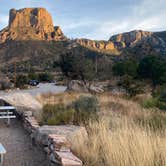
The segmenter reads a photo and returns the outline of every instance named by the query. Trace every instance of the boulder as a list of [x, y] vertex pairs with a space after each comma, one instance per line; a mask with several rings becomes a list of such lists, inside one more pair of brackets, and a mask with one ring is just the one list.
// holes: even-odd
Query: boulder
[[104, 92], [104, 90], [102, 86], [95, 84], [97, 85], [88, 83], [85, 84], [83, 81], [78, 80], [73, 80], [69, 82], [67, 87], [67, 91], [71, 91], [82, 92], [86, 92], [84, 93], [89, 92], [96, 93], [100, 93]]
[[72, 152], [60, 152], [56, 151], [55, 154], [55, 159], [56, 157], [55, 163], [59, 164], [63, 166], [82, 166], [82, 161], [74, 155], [73, 154]]
[[67, 86], [67, 91], [71, 91], [82, 92], [89, 92], [89, 90], [87, 86], [88, 85], [86, 85], [81, 81], [77, 80], [73, 80], [69, 82]]

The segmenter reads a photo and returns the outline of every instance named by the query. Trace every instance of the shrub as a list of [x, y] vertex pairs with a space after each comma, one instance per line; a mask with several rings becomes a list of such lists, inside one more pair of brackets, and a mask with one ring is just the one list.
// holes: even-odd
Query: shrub
[[165, 59], [160, 58], [162, 57], [152, 56], [148, 56], [144, 58], [143, 58], [140, 63], [138, 69], [138, 73], [141, 77], [142, 78], [146, 79], [150, 79], [155, 87], [158, 84], [162, 84], [166, 83], [166, 63]]
[[144, 89], [143, 86], [144, 88], [144, 84], [141, 82], [137, 80], [133, 79], [133, 77], [128, 75], [124, 75], [126, 76], [123, 76], [119, 82], [119, 85], [123, 87], [126, 91], [128, 93], [129, 97], [133, 97], [137, 95], [138, 94], [139, 94], [143, 93]]
[[85, 82], [86, 81], [90, 81], [94, 79], [95, 77], [94, 63], [93, 63], [92, 59], [85, 56], [84, 55], [80, 56], [80, 52], [79, 54], [76, 54], [71, 52], [66, 54], [61, 55], [59, 61], [59, 65], [62, 71], [65, 76], [71, 79], [76, 79], [81, 80]]
[[137, 67], [138, 67], [137, 63], [130, 60], [125, 61], [119, 62], [114, 65], [112, 69], [114, 74], [114, 75], [118, 76], [129, 75], [135, 77], [137, 74]]
[[67, 107], [62, 104], [54, 105], [48, 104], [44, 106], [43, 109], [41, 123], [44, 124], [51, 125], [55, 125], [68, 124], [73, 123], [74, 113], [74, 109], [70, 108]]
[[12, 88], [11, 87], [11, 83], [7, 80], [0, 80], [0, 90], [4, 90]]
[[152, 99], [145, 100], [142, 104], [143, 107], [146, 108], [152, 108], [157, 107], [158, 99], [156, 98], [150, 98]]
[[159, 100], [162, 102], [166, 102], [166, 87], [164, 87], [161, 91], [159, 95]]
[[165, 110], [166, 112], [166, 102], [164, 101], [160, 98], [159, 98], [155, 97], [157, 98], [152, 98], [144, 101], [142, 104], [143, 107], [146, 108], [154, 108], [154, 107], [158, 108], [162, 110]]
[[157, 104], [157, 107], [162, 110], [166, 111], [166, 102], [163, 102], [159, 100]]
[[39, 81], [44, 82], [49, 82], [53, 81], [54, 78], [52, 74], [50, 73], [40, 73], [38, 76]]
[[25, 75], [18, 75], [16, 78], [16, 87], [20, 88], [24, 88], [25, 86], [28, 82], [28, 77]]
[[38, 80], [39, 79], [39, 75], [35, 73], [29, 73], [28, 76], [29, 79], [32, 80]]
[[96, 97], [85, 97], [81, 96], [78, 100], [73, 103], [73, 107], [75, 110], [74, 123], [79, 124], [79, 123], [83, 123], [85, 124], [89, 119], [96, 120], [98, 117], [99, 105], [98, 101]]

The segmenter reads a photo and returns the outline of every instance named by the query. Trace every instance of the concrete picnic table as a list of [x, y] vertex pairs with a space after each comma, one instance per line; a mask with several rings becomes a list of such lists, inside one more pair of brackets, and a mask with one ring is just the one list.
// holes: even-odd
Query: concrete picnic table
[[0, 142], [0, 166], [4, 165], [3, 164], [4, 155], [6, 154], [6, 151], [2, 144]]

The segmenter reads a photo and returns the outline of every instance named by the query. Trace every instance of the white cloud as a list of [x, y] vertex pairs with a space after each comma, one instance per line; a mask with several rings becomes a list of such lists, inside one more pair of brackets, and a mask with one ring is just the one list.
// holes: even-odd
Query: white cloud
[[[75, 37], [81, 37], [95, 39], [105, 39], [105, 40], [109, 39], [111, 35], [128, 31], [139, 29], [150, 31], [155, 31], [166, 30], [166, 20], [165, 22], [166, 14], [166, 0], [140, 0], [136, 3], [131, 5], [126, 9], [127, 11], [122, 10], [122, 12], [117, 14], [122, 16], [120, 17], [116, 18], [116, 13], [112, 16], [111, 9], [103, 19], [88, 17], [88, 14], [82, 17], [78, 18], [79, 14], [74, 18], [73, 15], [70, 18], [71, 11], [67, 11], [63, 14], [59, 14], [62, 16], [57, 18], [56, 12], [56, 8], [51, 1], [51, 0], [39, 2], [32, 0], [27, 0], [26, 2], [22, 0], [13, 0], [15, 5], [18, 9], [24, 7], [33, 6], [37, 7], [39, 5], [46, 7], [48, 11], [54, 15], [55, 22], [54, 20], [55, 25], [61, 26], [64, 33], [70, 37], [74, 36]], [[8, 23], [8, 15], [4, 15], [0, 15], [0, 27], [5, 27]], [[98, 15], [97, 10], [95, 15]], [[59, 13], [62, 11], [59, 9]], [[90, 12], [89, 15], [90, 17]]]
[[155, 31], [166, 30], [166, 24], [165, 20], [166, 16], [166, 12], [165, 8], [166, 4], [166, 0], [143, 0], [143, 1], [135, 6], [132, 6], [131, 11], [131, 15], [130, 15], [125, 18], [123, 18], [124, 16], [122, 15], [123, 20], [118, 19], [114, 18], [110, 18], [110, 20], [107, 20], [103, 22], [101, 20], [96, 24], [99, 25], [95, 27], [91, 27], [95, 29], [91, 33], [87, 33], [84, 37], [95, 39], [105, 39], [107, 40], [111, 35], [124, 32], [138, 29], [150, 31]]

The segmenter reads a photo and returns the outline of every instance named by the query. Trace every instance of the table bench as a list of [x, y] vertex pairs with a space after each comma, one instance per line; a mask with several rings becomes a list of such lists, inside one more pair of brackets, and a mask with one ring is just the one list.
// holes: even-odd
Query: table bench
[[13, 111], [15, 110], [15, 107], [11, 106], [0, 106], [0, 119], [7, 119], [7, 122], [9, 126], [10, 124], [10, 119], [13, 119], [17, 117], [15, 116]]
[[0, 142], [0, 166], [4, 165], [3, 164], [4, 156], [6, 153], [6, 151], [2, 144]]

